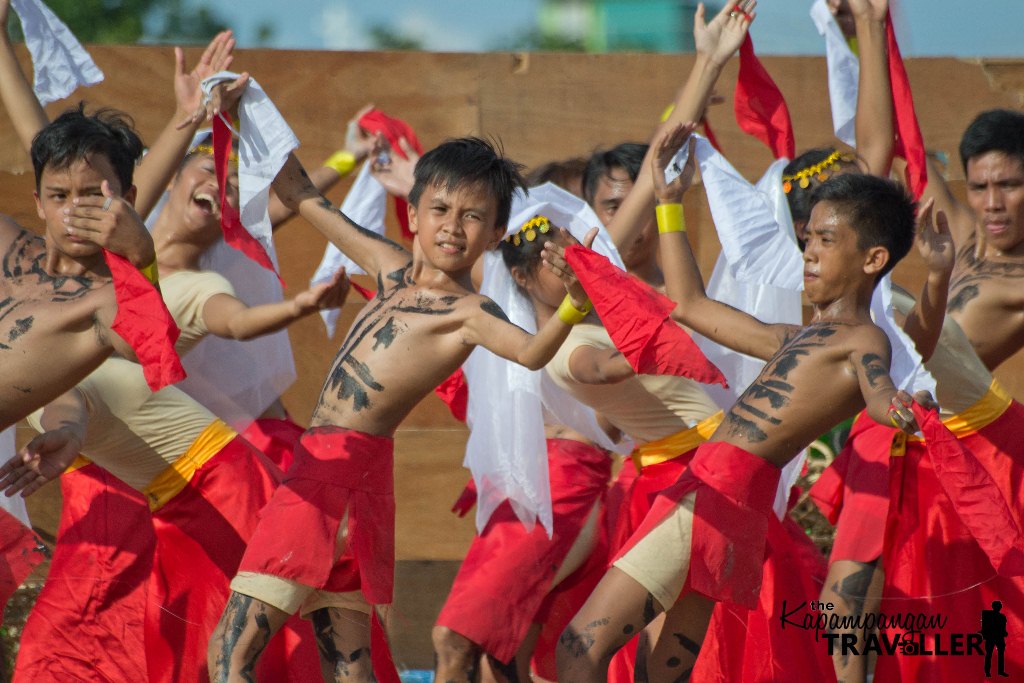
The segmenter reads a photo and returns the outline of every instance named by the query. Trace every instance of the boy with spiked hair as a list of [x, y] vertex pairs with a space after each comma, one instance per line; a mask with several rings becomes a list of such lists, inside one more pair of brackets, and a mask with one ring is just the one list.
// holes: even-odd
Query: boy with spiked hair
[[[804, 255], [806, 292], [815, 309], [809, 326], [770, 325], [708, 298], [685, 234], [680, 202], [693, 171], [666, 184], [661, 170], [684, 141], [684, 126], [669, 131], [657, 142], [659, 170], [655, 175], [663, 261], [669, 295], [679, 303], [672, 316], [710, 339], [744, 353], [768, 360], [764, 370], [727, 413], [721, 425], [700, 449], [679, 481], [660, 495], [650, 514], [559, 640], [559, 681], [603, 681], [610, 656], [661, 611], [667, 617], [647, 669], [652, 681], [674, 679], [694, 664], [715, 602], [722, 601], [752, 608], [759, 594], [766, 528], [781, 467], [818, 435], [865, 405], [872, 418], [912, 432], [917, 429], [906, 392], [898, 392], [889, 376], [890, 346], [885, 334], [870, 321], [869, 306], [874, 284], [906, 254], [914, 239], [913, 204], [902, 189], [891, 182], [869, 176], [845, 175], [826, 182], [815, 194]], [[930, 404], [932, 399], [923, 393], [917, 399]]]
[[[291, 157], [275, 180], [274, 190], [286, 205], [293, 208], [378, 281], [378, 291], [354, 323], [326, 378], [320, 399], [284, 481], [266, 508], [232, 585], [233, 592], [208, 649], [213, 681], [242, 681], [269, 637], [296, 611], [312, 617], [326, 680], [373, 680], [368, 652], [371, 606], [391, 603], [393, 582], [394, 504], [392, 489], [392, 435], [403, 418], [432, 389], [459, 367], [476, 345], [535, 370], [549, 361], [574, 324], [584, 317], [589, 302], [570, 271], [550, 254], [547, 262], [570, 290], [558, 314], [534, 336], [511, 324], [498, 306], [473, 291], [470, 276], [474, 261], [503, 237], [514, 191], [523, 185], [518, 167], [481, 139], [465, 138], [444, 143], [419, 159], [409, 200], [409, 225], [416, 234], [414, 253], [351, 222], [316, 191], [299, 162]], [[418, 350], [413, 361], [408, 349]]]

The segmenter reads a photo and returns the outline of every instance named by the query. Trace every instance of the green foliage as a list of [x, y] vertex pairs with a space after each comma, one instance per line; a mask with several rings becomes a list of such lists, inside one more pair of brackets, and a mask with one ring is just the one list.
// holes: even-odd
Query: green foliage
[[392, 27], [385, 25], [379, 24], [373, 26], [368, 30], [375, 49], [384, 50], [423, 50], [422, 41], [416, 38], [397, 33]]
[[[195, 9], [184, 0], [45, 0], [54, 13], [63, 20], [82, 43], [117, 44], [151, 43], [186, 44], [205, 44], [220, 30], [226, 27], [226, 21], [205, 5]], [[12, 12], [9, 24], [14, 40], [22, 40], [20, 27]]]

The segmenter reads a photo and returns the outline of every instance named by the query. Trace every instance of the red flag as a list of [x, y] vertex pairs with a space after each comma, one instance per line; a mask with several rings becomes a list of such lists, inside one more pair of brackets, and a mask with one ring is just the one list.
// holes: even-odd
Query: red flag
[[[422, 155], [423, 149], [421, 144], [412, 128], [403, 120], [388, 116], [379, 110], [373, 109], [362, 116], [358, 122], [360, 126], [371, 133], [382, 133], [387, 139], [391, 147], [392, 153], [396, 153], [404, 159], [407, 157], [398, 140], [404, 137], [417, 153]], [[409, 240], [413, 239], [413, 234], [409, 229], [408, 224], [407, 203], [403, 198], [395, 197], [395, 209], [400, 224], [403, 237]]]
[[152, 390], [156, 391], [167, 385], [181, 381], [186, 375], [174, 347], [180, 333], [158, 290], [125, 258], [104, 249], [105, 259], [112, 276], [117, 308], [112, 329], [130, 345], [143, 369], [147, 383]]
[[722, 154], [722, 150], [718, 142], [708, 119], [705, 117], [701, 119], [701, 123], [705, 136], [708, 140], [714, 149]]
[[29, 527], [25, 526], [21, 521], [2, 507], [0, 507], [0, 605], [6, 605], [15, 592], [36, 566], [49, 557], [49, 552], [38, 539]]
[[915, 417], [923, 433], [927, 452], [939, 481], [964, 524], [991, 562], [994, 569], [1002, 576], [1024, 576], [1024, 538], [1004, 497], [986, 469], [963, 445], [942, 422], [936, 410], [926, 410], [915, 402], [912, 406]]
[[[452, 415], [461, 422], [465, 423], [468, 403], [468, 387], [463, 370], [459, 368], [435, 388], [434, 392], [448, 407]], [[376, 296], [376, 292], [350, 281], [351, 286], [368, 302]]]
[[886, 24], [886, 34], [889, 70], [894, 106], [894, 115], [897, 137], [894, 149], [895, 155], [903, 157], [907, 161], [906, 178], [915, 201], [921, 198], [927, 184], [926, 156], [923, 138], [915, 111], [909, 80], [903, 63], [890, 16]]
[[229, 162], [232, 149], [232, 132], [221, 116], [215, 116], [213, 123], [213, 142], [215, 166], [218, 182], [222, 228], [226, 243], [241, 252], [260, 265], [276, 273], [276, 269], [262, 244], [242, 224], [238, 209], [230, 205], [227, 200], [226, 188]]
[[654, 374], [684, 376], [703, 383], [718, 383], [727, 387], [726, 380], [719, 369], [706, 358], [685, 330], [668, 317], [675, 307], [674, 303], [637, 278], [616, 267], [604, 256], [576, 244], [566, 248], [566, 259], [589, 296], [615, 346], [625, 357], [637, 374]]
[[761, 140], [769, 147], [776, 158], [795, 158], [795, 141], [792, 124], [786, 103], [777, 86], [756, 56], [751, 38], [747, 34], [740, 48], [739, 73], [734, 96], [734, 110], [738, 126], [747, 133]]
[[458, 498], [452, 506], [451, 511], [459, 517], [462, 518], [474, 507], [477, 501], [478, 493], [474, 479], [471, 477]]

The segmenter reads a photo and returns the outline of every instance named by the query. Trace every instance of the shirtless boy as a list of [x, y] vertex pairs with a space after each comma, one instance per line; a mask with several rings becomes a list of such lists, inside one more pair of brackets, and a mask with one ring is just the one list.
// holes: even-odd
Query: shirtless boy
[[31, 147], [36, 181], [35, 198], [39, 217], [45, 221], [45, 237], [39, 237], [5, 217], [0, 217], [0, 248], [3, 276], [0, 286], [0, 354], [4, 359], [4, 378], [0, 388], [0, 427], [7, 427], [70, 388], [100, 364], [115, 348], [134, 357], [128, 345], [110, 329], [117, 307], [102, 247], [125, 257], [138, 268], [151, 265], [155, 258], [152, 240], [131, 204], [135, 190], [132, 184], [133, 169], [142, 149], [141, 141], [121, 115], [107, 109], [88, 116], [80, 108], [66, 112], [41, 131]]
[[274, 183], [278, 195], [377, 280], [378, 291], [351, 328], [325, 381], [321, 397], [286, 478], [265, 510], [232, 586], [233, 592], [208, 649], [213, 681], [240, 681], [256, 660], [266, 640], [296, 610], [312, 617], [326, 680], [372, 680], [368, 651], [370, 605], [391, 603], [393, 577], [392, 435], [400, 422], [423, 397], [463, 363], [476, 344], [535, 370], [545, 365], [568, 334], [571, 322], [582, 318], [586, 298], [572, 274], [553, 265], [571, 291], [562, 312], [532, 336], [512, 324], [492, 301], [471, 291], [470, 271], [477, 258], [503, 238], [514, 190], [523, 184], [517, 167], [482, 140], [470, 138], [446, 142], [419, 159], [409, 203], [409, 223], [417, 238], [413, 253], [350, 222], [314, 189], [297, 160], [290, 158]]
[[559, 640], [559, 681], [603, 681], [610, 656], [659, 612], [666, 611], [666, 622], [647, 668], [651, 680], [674, 680], [694, 664], [715, 601], [725, 601], [752, 608], [759, 593], [767, 516], [770, 512], [780, 469], [815, 437], [864, 406], [875, 420], [915, 430], [907, 394], [897, 391], [888, 373], [891, 347], [883, 332], [870, 321], [869, 304], [874, 285], [908, 252], [914, 237], [913, 203], [897, 185], [870, 176], [848, 175], [828, 181], [815, 195], [805, 253], [805, 291], [815, 310], [808, 326], [768, 325], [708, 298], [684, 232], [680, 201], [685, 188], [682, 176], [669, 186], [656, 176], [660, 236], [669, 295], [679, 303], [672, 316], [716, 342], [768, 361], [763, 372], [727, 413], [721, 425], [692, 460], [688, 473], [662, 494], [646, 520]]

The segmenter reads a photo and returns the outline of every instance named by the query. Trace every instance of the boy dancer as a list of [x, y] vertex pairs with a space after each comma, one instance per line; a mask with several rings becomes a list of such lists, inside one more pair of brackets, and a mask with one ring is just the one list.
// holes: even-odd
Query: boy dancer
[[0, 294], [0, 352], [4, 357], [4, 381], [0, 389], [0, 427], [7, 427], [71, 387], [101, 363], [115, 348], [130, 356], [135, 354], [111, 328], [117, 308], [103, 249], [125, 256], [136, 267], [149, 267], [155, 260], [152, 240], [131, 204], [135, 190], [132, 184], [133, 167], [143, 148], [140, 140], [125, 120], [111, 110], [88, 115], [78, 108], [65, 113], [40, 132], [32, 146], [38, 216], [46, 222], [45, 238], [41, 238], [0, 216], [0, 248], [3, 272]]
[[[533, 369], [542, 368], [565, 338], [573, 322], [583, 318], [586, 298], [570, 271], [551, 265], [572, 292], [558, 314], [533, 337], [509, 322], [500, 308], [471, 290], [470, 273], [474, 261], [503, 237], [514, 190], [523, 184], [517, 167], [482, 140], [469, 138], [447, 142], [419, 159], [409, 205], [409, 221], [418, 245], [413, 254], [392, 242], [352, 224], [315, 190], [298, 161], [291, 157], [275, 181], [276, 194], [320, 230], [377, 281], [379, 290], [351, 329], [324, 384], [320, 400], [288, 474], [266, 509], [232, 586], [233, 592], [209, 647], [213, 681], [241, 680], [257, 659], [267, 639], [298, 609], [312, 617], [328, 680], [370, 680], [368, 623], [371, 604], [389, 604], [393, 590], [392, 433], [417, 402], [462, 364], [476, 344]], [[418, 350], [416, 362], [409, 363], [410, 348]]]
[[[758, 379], [745, 391], [707, 443], [699, 449], [683, 477], [661, 495], [646, 520], [559, 641], [559, 679], [563, 681], [602, 681], [611, 655], [661, 610], [667, 617], [647, 670], [652, 680], [674, 679], [694, 664], [715, 600], [753, 607], [759, 593], [767, 521], [781, 467], [815, 437], [865, 404], [874, 420], [892, 421], [910, 432], [916, 429], [906, 393], [896, 391], [888, 372], [890, 348], [884, 333], [870, 321], [869, 302], [876, 282], [906, 254], [914, 238], [913, 204], [897, 185], [873, 177], [849, 175], [831, 180], [815, 194], [805, 255], [805, 290], [816, 311], [809, 326], [769, 325], [707, 298], [685, 235], [680, 201], [685, 188], [681, 178], [668, 185], [657, 177], [661, 240], [669, 295], [680, 303], [672, 315], [699, 333], [744, 353], [769, 360]], [[832, 401], [821, 402], [821, 377], [829, 377]]]

